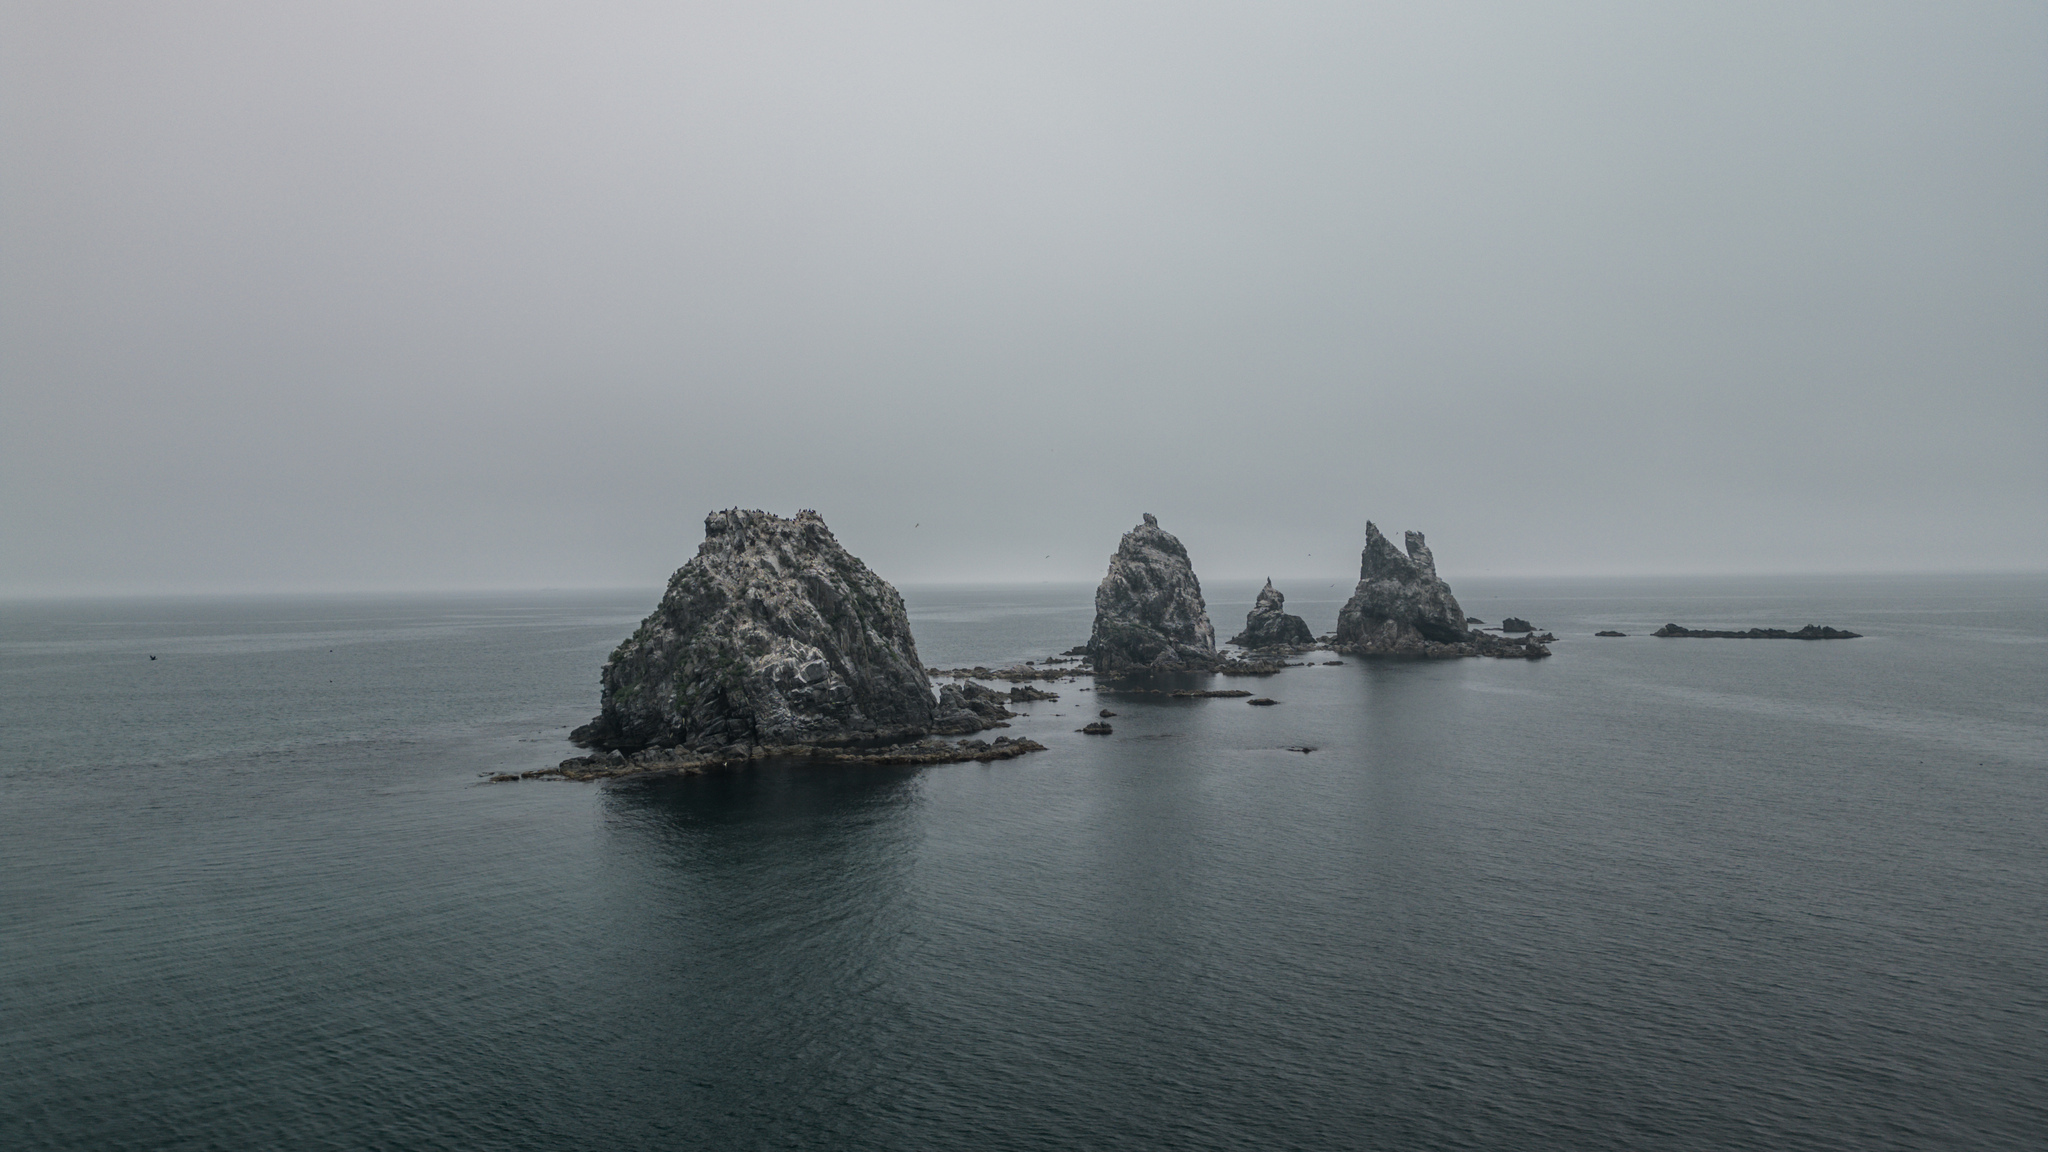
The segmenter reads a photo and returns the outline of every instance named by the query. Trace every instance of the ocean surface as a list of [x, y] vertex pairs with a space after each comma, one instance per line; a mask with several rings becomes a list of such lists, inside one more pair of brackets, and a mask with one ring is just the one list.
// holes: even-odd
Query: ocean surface
[[[1451, 575], [1470, 613], [1525, 616], [1559, 635], [1550, 660], [1315, 664], [1250, 684], [1280, 706], [1111, 694], [1069, 681], [1012, 727], [1050, 747], [1018, 761], [913, 769], [779, 766], [599, 786], [480, 780], [571, 756], [565, 733], [595, 712], [597, 668], [659, 592], [407, 597], [17, 601], [0, 603], [0, 1148], [75, 1149], [1971, 1149], [2048, 1148], [2048, 578], [1462, 581]], [[904, 588], [927, 664], [1036, 660], [1086, 639], [1090, 587]], [[1658, 640], [1646, 634], [1667, 620], [1698, 627], [1836, 625], [1867, 634], [1850, 642]], [[1347, 589], [1281, 585], [1291, 608], [1326, 632]], [[1208, 588], [1220, 637], [1237, 631], [1255, 586]], [[1073, 732], [1103, 707], [1117, 712], [1108, 739]]]

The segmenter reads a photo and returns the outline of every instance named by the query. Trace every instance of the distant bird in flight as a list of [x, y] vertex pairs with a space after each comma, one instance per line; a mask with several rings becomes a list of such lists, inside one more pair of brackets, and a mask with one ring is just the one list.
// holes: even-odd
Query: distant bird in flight
[[157, 656], [153, 654], [149, 656], [149, 660], [153, 661], [157, 660]]

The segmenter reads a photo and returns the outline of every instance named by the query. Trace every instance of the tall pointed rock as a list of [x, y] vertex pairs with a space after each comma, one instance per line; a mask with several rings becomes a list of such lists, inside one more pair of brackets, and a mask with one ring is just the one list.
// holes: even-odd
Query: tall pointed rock
[[1143, 668], [1211, 667], [1217, 662], [1214, 629], [1208, 617], [1201, 590], [1186, 551], [1177, 538], [1159, 527], [1156, 517], [1145, 512], [1142, 523], [1124, 535], [1096, 594], [1096, 615], [1088, 647], [1098, 673], [1109, 674]]

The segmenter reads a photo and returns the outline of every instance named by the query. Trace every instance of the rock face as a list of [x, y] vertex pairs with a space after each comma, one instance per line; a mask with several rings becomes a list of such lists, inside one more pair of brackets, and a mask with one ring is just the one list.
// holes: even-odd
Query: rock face
[[815, 745], [896, 742], [938, 731], [966, 731], [982, 701], [948, 701], [959, 715], [940, 714], [916, 651], [901, 596], [838, 543], [817, 512], [803, 511], [786, 520], [766, 512], [734, 509], [710, 514], [699, 553], [676, 572], [655, 612], [611, 656], [601, 673], [602, 711], [571, 736], [584, 747], [633, 750], [651, 746], [708, 749], [736, 745]]
[[1284, 595], [1275, 589], [1269, 578], [1247, 617], [1245, 630], [1228, 642], [1247, 648], [1306, 646], [1314, 643], [1313, 634], [1301, 617], [1284, 613]]
[[1184, 547], [1175, 537], [1160, 528], [1154, 515], [1145, 513], [1143, 523], [1124, 535], [1096, 594], [1096, 614], [1088, 648], [1098, 675], [1143, 669], [1211, 668], [1218, 662], [1213, 627], [1208, 618], [1200, 587]]
[[1433, 556], [1420, 532], [1406, 532], [1406, 555], [1396, 549], [1370, 521], [1361, 560], [1361, 576], [1354, 593], [1340, 612], [1335, 644], [1339, 651], [1360, 655], [1434, 658], [1484, 655], [1533, 658], [1550, 655], [1540, 643], [1511, 640], [1469, 630], [1464, 612], [1435, 569]]

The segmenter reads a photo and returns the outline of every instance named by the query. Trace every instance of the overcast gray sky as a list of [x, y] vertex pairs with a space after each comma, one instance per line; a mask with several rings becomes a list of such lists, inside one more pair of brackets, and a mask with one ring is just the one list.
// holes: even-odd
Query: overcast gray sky
[[2048, 569], [2048, 4], [1138, 3], [61, 3], [0, 4], [0, 593], [656, 584], [694, 551], [713, 507], [819, 508], [845, 543], [891, 580], [1098, 579], [1119, 535], [1150, 510], [1187, 543], [1204, 577], [1354, 572], [1365, 521], [1427, 531], [1445, 574]]

